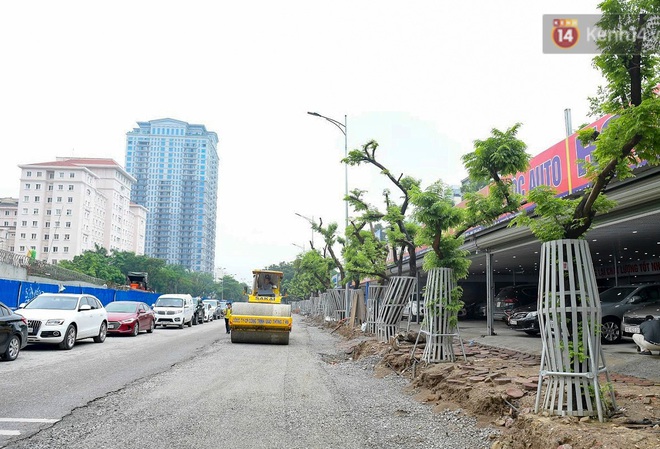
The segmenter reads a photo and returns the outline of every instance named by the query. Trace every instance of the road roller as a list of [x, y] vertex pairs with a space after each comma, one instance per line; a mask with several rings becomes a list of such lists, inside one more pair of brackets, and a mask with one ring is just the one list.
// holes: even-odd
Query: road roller
[[232, 302], [232, 314], [229, 319], [231, 340], [232, 343], [246, 343], [277, 344], [288, 345], [292, 325], [291, 304], [282, 304], [281, 284], [284, 273], [278, 271], [264, 270], [253, 270], [253, 277], [252, 290], [246, 293], [248, 297], [248, 302]]

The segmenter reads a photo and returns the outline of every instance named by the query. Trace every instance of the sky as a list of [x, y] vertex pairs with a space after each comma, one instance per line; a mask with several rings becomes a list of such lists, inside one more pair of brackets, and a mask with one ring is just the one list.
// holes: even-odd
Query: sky
[[[168, 117], [205, 126], [218, 134], [219, 176], [216, 250], [216, 266], [239, 280], [249, 280], [252, 269], [294, 259], [303, 249], [309, 249], [312, 232], [307, 219], [345, 224], [344, 134], [327, 120], [306, 114], [313, 111], [347, 124], [348, 150], [358, 149], [372, 139], [379, 143], [377, 158], [394, 173], [419, 178], [425, 186], [437, 180], [457, 186], [466, 175], [460, 157], [473, 150], [473, 141], [489, 137], [491, 128], [505, 129], [521, 121], [520, 137], [534, 156], [565, 137], [564, 109], [571, 108], [574, 128], [589, 121], [587, 100], [603, 81], [591, 62], [593, 55], [543, 54], [542, 49], [542, 14], [568, 15], [598, 13], [597, 1], [540, 0], [444, 1], [343, 0], [133, 1], [117, 0], [110, 2], [36, 0], [0, 3], [0, 145], [4, 161], [0, 168], [0, 197], [18, 197], [20, 164], [51, 161], [60, 156], [109, 157], [125, 166], [126, 135], [138, 122]], [[391, 186], [374, 166], [348, 167], [348, 189], [364, 189], [371, 204], [382, 206], [382, 190]]]

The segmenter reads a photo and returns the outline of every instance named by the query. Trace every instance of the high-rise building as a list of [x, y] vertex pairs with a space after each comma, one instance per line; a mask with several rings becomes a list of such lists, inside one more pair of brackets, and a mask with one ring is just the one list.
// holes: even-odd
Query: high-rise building
[[204, 125], [192, 124], [167, 118], [137, 123], [138, 127], [127, 133], [126, 160], [126, 170], [138, 180], [132, 191], [132, 201], [148, 209], [145, 252], [147, 256], [164, 260], [169, 264], [179, 265], [196, 272], [213, 273], [215, 254], [215, 246], [218, 176], [217, 134], [207, 130]]
[[104, 158], [87, 158], [59, 157], [54, 161], [20, 165], [21, 173], [19, 196], [14, 217], [15, 225], [13, 251], [20, 254], [32, 253], [36, 259], [53, 263], [63, 260], [70, 260], [88, 250], [95, 250], [97, 245], [109, 251], [132, 251], [139, 255], [144, 253], [146, 211], [144, 207], [130, 203], [131, 185], [136, 181], [115, 160]]

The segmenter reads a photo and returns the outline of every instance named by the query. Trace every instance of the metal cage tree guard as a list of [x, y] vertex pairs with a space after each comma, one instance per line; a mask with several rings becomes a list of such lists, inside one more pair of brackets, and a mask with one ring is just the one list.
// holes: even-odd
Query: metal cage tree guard
[[458, 338], [464, 360], [467, 360], [460, 335], [457, 319], [458, 311], [446, 307], [451, 300], [452, 291], [457, 286], [453, 278], [453, 270], [449, 268], [435, 268], [428, 271], [427, 283], [423, 293], [426, 314], [411, 353], [413, 357], [421, 335], [425, 335], [426, 341], [421, 359], [428, 363], [447, 361], [454, 362], [455, 358], [453, 345], [454, 337]]
[[376, 325], [377, 337], [380, 342], [388, 342], [396, 333], [398, 324], [401, 319], [404, 308], [410, 296], [415, 290], [417, 281], [415, 277], [403, 276], [392, 276], [388, 283], [381, 304]]
[[593, 265], [587, 240], [565, 239], [546, 242], [542, 244], [539, 277], [538, 304], [539, 323], [543, 345], [535, 409], [536, 414], [540, 409], [551, 414], [563, 416], [597, 416], [602, 423], [606, 410], [598, 374], [604, 373], [611, 402], [610, 407], [616, 409], [614, 394], [611, 388], [600, 340], [601, 312], [600, 302]]

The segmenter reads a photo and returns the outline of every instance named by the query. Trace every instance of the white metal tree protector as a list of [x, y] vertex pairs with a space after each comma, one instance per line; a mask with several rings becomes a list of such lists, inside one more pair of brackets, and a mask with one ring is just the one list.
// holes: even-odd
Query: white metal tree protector
[[381, 305], [376, 325], [377, 335], [378, 340], [382, 342], [387, 342], [396, 335], [398, 323], [401, 319], [404, 308], [409, 298], [416, 286], [417, 281], [415, 277], [403, 276], [392, 276], [389, 281]]
[[[601, 318], [601, 307], [593, 265], [587, 240], [566, 240], [542, 243], [541, 252], [538, 298], [538, 316], [543, 346], [535, 409], [536, 414], [541, 409], [551, 414], [563, 416], [596, 416], [602, 422], [604, 418], [604, 404], [598, 375], [604, 372], [611, 401], [610, 407], [616, 410], [616, 404], [602, 350], [600, 334]], [[544, 384], [543, 401], [541, 408], [542, 388]]]
[[426, 315], [421, 325], [415, 344], [410, 355], [414, 356], [421, 335], [425, 336], [426, 342], [422, 356], [422, 360], [428, 363], [447, 361], [454, 362], [455, 358], [453, 345], [454, 337], [458, 338], [464, 360], [467, 360], [458, 326], [457, 317], [458, 311], [449, 310], [445, 307], [450, 300], [452, 291], [456, 286], [453, 276], [453, 270], [448, 268], [434, 268], [429, 271], [426, 286], [423, 292]]
[[367, 305], [366, 332], [376, 334], [376, 324], [382, 299], [386, 290], [386, 286], [378, 285], [372, 285], [370, 284], [366, 293], [367, 295]]

